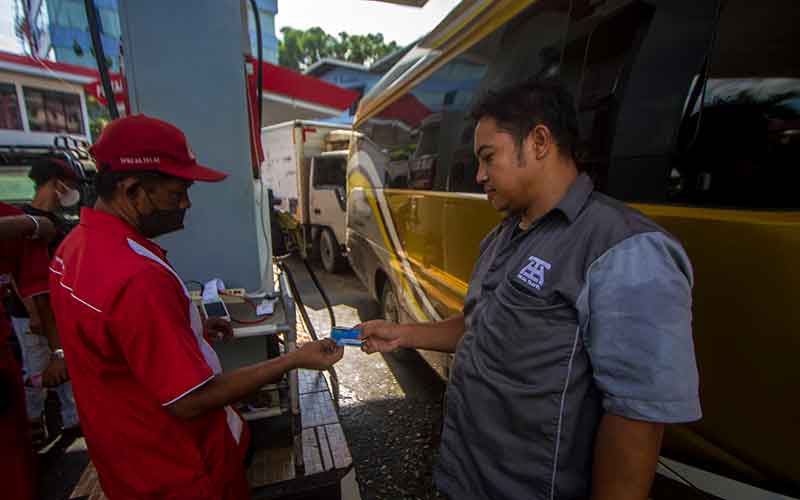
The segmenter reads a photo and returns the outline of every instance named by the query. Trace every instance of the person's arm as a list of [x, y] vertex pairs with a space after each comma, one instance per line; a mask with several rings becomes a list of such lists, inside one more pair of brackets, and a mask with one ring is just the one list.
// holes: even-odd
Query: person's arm
[[168, 411], [179, 418], [190, 419], [233, 403], [256, 391], [259, 387], [277, 380], [287, 371], [298, 368], [324, 370], [340, 360], [344, 351], [344, 347], [337, 347], [329, 338], [321, 341], [313, 342], [304, 345], [298, 350], [267, 361], [240, 368], [231, 372], [218, 375], [205, 385], [167, 406]]
[[369, 321], [358, 326], [362, 329], [359, 339], [365, 340], [361, 350], [368, 353], [381, 352], [391, 352], [398, 348], [414, 348], [453, 353], [465, 332], [465, 325], [463, 312], [443, 321], [413, 324], [394, 324], [381, 320]]
[[[33, 310], [28, 312], [32, 320], [34, 315], [37, 315], [41, 331], [48, 340], [51, 353], [55, 353], [59, 350], [63, 354], [59, 337], [57, 332], [55, 320], [50, 302], [50, 297], [49, 292], [32, 297]], [[68, 381], [69, 377], [63, 357], [51, 355], [51, 359], [49, 364], [42, 374], [44, 385], [49, 387], [59, 385]]]
[[50, 302], [50, 297], [49, 293], [44, 293], [24, 300], [27, 309], [31, 320], [31, 328], [35, 333], [43, 335], [47, 338], [51, 351], [55, 351], [61, 348], [61, 343], [57, 333], [55, 320]]
[[161, 405], [165, 410], [180, 418], [194, 418], [221, 408], [253, 392], [263, 385], [276, 380], [286, 371], [295, 368], [325, 369], [342, 358], [344, 349], [327, 340], [306, 344], [290, 354], [225, 373], [215, 373], [206, 358], [191, 327], [190, 309], [181, 286], [167, 271], [154, 267], [140, 272], [121, 289], [112, 309], [107, 314], [108, 333], [115, 338], [127, 365], [136, 379]]
[[[46, 336], [51, 353], [61, 350], [61, 344], [57, 333], [55, 321], [49, 299], [49, 293], [41, 293], [22, 300], [29, 317], [29, 329], [33, 334]], [[51, 356], [50, 362], [42, 373], [43, 385], [47, 387], [56, 386], [68, 381], [69, 377], [63, 357]], [[15, 284], [16, 294], [21, 295]]]
[[55, 227], [51, 221], [45, 217], [22, 215], [0, 217], [0, 240], [12, 240], [22, 238], [29, 238], [35, 236], [49, 242], [55, 236], [56, 232]]
[[[50, 350], [54, 353], [62, 348], [56, 329], [55, 321], [50, 303], [49, 286], [49, 265], [50, 259], [46, 243], [42, 238], [38, 240], [24, 240], [20, 242], [21, 251], [14, 277], [18, 295], [22, 300], [28, 312], [31, 331], [38, 334], [43, 334], [48, 340]], [[51, 355], [51, 361], [42, 374], [44, 386], [54, 386], [62, 384], [69, 379], [63, 356]]]
[[664, 428], [663, 424], [633, 420], [610, 414], [605, 414], [602, 419], [596, 436], [592, 477], [592, 500], [646, 500], [655, 474]]
[[665, 424], [694, 421], [701, 417], [698, 376], [693, 346], [691, 323], [691, 302], [692, 272], [688, 258], [678, 243], [664, 234], [653, 232], [633, 236], [617, 244], [591, 265], [587, 278], [588, 291], [581, 294], [578, 306], [581, 324], [589, 324], [582, 339], [592, 364], [594, 381], [602, 396], [603, 416], [595, 438], [592, 491], [592, 500], [619, 499], [646, 499], [653, 480]]

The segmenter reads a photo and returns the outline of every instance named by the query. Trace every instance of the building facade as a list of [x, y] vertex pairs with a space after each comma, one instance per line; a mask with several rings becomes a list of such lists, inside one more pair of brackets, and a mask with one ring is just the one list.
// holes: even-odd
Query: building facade
[[[56, 61], [76, 65], [92, 68], [96, 68], [96, 61], [93, 53], [91, 37], [89, 32], [84, 0], [47, 0], [46, 4], [49, 29], [50, 41]], [[97, 9], [103, 50], [112, 71], [116, 72], [120, 71], [120, 61], [121, 33], [117, 0], [93, 0]]]
[[361, 97], [368, 94], [390, 68], [412, 48], [414, 43], [406, 47], [389, 54], [374, 62], [371, 66], [367, 66], [331, 58], [323, 58], [308, 67], [302, 74], [316, 78], [342, 88], [355, 92], [358, 97], [347, 110], [334, 118], [325, 120], [345, 124], [352, 124], [356, 109]]
[[0, 51], [0, 145], [52, 145], [56, 136], [68, 135], [81, 140], [90, 141], [90, 135], [85, 86], [93, 84], [97, 77], [96, 71], [77, 66], [41, 61], [28, 57]]
[[304, 73], [304, 74], [318, 78], [338, 86], [363, 94], [367, 93], [375, 84], [381, 78], [382, 74], [373, 72], [366, 66], [330, 58], [324, 58], [309, 66]]
[[[49, 40], [56, 61], [92, 68], [96, 68], [96, 62], [93, 53], [91, 38], [83, 0], [46, 0], [46, 6], [49, 31]], [[97, 9], [103, 49], [112, 72], [120, 72], [121, 54], [121, 33], [118, 0], [93, 0]], [[259, 18], [261, 22], [263, 59], [277, 65], [278, 57], [278, 41], [275, 31], [275, 17], [278, 11], [278, 0], [256, 0]], [[252, 54], [256, 55], [256, 29], [253, 14], [247, 0], [248, 22]]]
[[[278, 0], [256, 0], [256, 4], [258, 9], [258, 15], [261, 23], [263, 60], [273, 64], [278, 64], [278, 40], [275, 29], [275, 17], [278, 12]], [[250, 35], [251, 52], [254, 57], [257, 55], [257, 42], [258, 38], [254, 16], [249, 1], [247, 1], [248, 23], [248, 31]]]

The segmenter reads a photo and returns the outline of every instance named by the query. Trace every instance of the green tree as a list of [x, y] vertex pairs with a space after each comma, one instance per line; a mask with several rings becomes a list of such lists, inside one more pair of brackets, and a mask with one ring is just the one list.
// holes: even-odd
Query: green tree
[[87, 101], [87, 109], [90, 121], [89, 129], [90, 128], [92, 142], [97, 141], [103, 129], [111, 120], [107, 107], [101, 104], [92, 96], [88, 96]]
[[395, 41], [386, 43], [382, 34], [352, 35], [345, 32], [339, 33], [338, 37], [328, 34], [319, 27], [314, 27], [307, 30], [300, 30], [289, 27], [285, 27], [280, 30], [284, 38], [279, 42], [279, 64], [297, 70], [303, 70], [323, 58], [334, 58], [358, 64], [369, 64], [400, 48]]

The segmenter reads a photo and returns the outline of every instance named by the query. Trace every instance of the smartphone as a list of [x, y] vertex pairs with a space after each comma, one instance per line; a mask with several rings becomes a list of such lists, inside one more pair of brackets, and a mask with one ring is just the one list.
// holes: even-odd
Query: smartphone
[[203, 309], [207, 318], [211, 318], [218, 317], [230, 321], [230, 316], [228, 311], [223, 301], [215, 301], [208, 303], [202, 303]]

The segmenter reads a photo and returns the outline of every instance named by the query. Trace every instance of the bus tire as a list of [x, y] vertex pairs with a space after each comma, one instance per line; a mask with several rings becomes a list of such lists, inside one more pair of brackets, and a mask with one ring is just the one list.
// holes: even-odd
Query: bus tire
[[[400, 322], [400, 308], [399, 301], [391, 283], [387, 278], [382, 288], [380, 306], [380, 315], [383, 320], [396, 324]], [[415, 349], [411, 348], [399, 348], [391, 353], [397, 360], [404, 361], [410, 361], [418, 357]]]

